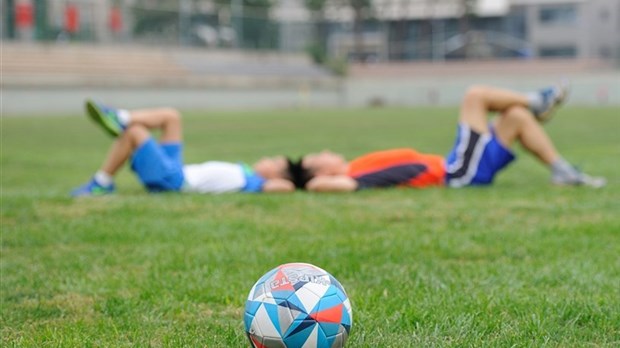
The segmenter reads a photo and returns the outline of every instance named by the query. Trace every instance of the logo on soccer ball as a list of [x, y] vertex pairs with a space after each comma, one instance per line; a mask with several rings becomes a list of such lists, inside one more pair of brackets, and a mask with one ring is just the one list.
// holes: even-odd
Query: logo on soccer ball
[[345, 346], [352, 324], [352, 312], [350, 302], [342, 285], [331, 275], [322, 269], [313, 265], [304, 263], [290, 263], [279, 266], [263, 275], [252, 288], [246, 302], [244, 319], [245, 330], [254, 348], [291, 348], [302, 347], [335, 348]]

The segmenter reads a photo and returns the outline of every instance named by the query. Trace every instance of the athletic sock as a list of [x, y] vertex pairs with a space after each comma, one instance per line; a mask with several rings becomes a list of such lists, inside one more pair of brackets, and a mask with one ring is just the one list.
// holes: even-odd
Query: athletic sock
[[539, 92], [530, 92], [526, 94], [528, 100], [529, 108], [534, 114], [535, 114], [541, 110], [544, 106], [544, 102], [542, 94]]
[[107, 187], [113, 184], [113, 177], [107, 173], [101, 170], [100, 170], [95, 173], [94, 178], [97, 183], [102, 186]]
[[126, 128], [129, 124], [131, 120], [131, 114], [128, 110], [122, 109], [118, 109], [116, 113], [117, 113], [117, 117], [120, 124], [121, 124], [123, 128]]
[[551, 164], [551, 171], [554, 176], [565, 177], [576, 177], [580, 175], [580, 172], [572, 165], [564, 159], [560, 157]]

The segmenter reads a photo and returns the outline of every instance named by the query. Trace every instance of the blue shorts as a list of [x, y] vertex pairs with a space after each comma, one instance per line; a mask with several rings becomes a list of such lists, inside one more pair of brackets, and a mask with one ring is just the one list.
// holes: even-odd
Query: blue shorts
[[454, 147], [446, 159], [446, 185], [452, 187], [461, 187], [471, 185], [486, 185], [491, 184], [496, 174], [516, 158], [511, 151], [498, 141], [492, 128], [490, 133], [482, 134], [475, 132], [468, 126], [464, 124], [458, 124], [457, 137]]
[[133, 155], [131, 167], [145, 187], [151, 192], [174, 191], [179, 191], [183, 185], [184, 179], [183, 171], [182, 148], [182, 143], [169, 143], [159, 144], [153, 138], [149, 138], [148, 140], [137, 148]]

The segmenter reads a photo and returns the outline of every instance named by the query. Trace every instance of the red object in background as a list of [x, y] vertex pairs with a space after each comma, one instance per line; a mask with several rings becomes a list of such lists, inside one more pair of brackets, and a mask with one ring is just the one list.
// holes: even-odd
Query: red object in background
[[32, 28], [34, 20], [33, 13], [33, 5], [29, 2], [17, 2], [15, 6], [15, 21], [16, 27], [21, 29], [24, 28]]
[[78, 7], [72, 4], [68, 4], [65, 9], [65, 30], [70, 33], [75, 33], [79, 31], [79, 12]]
[[117, 7], [115, 6], [110, 9], [109, 21], [109, 25], [111, 32], [116, 33], [117, 33], [121, 32], [122, 28], [122, 15], [121, 10]]

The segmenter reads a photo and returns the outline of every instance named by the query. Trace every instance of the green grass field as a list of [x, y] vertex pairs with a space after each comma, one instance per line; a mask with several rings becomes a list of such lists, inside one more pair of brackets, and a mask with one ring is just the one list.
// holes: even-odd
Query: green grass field
[[[547, 128], [566, 158], [594, 174], [606, 176], [610, 183], [602, 190], [552, 187], [547, 170], [517, 148], [519, 160], [499, 176], [494, 186], [486, 188], [365, 191], [351, 194], [219, 195], [146, 194], [127, 168], [117, 178], [118, 195], [101, 198], [73, 200], [68, 197], [69, 190], [90, 178], [112, 140], [83, 116], [2, 118], [1, 347], [249, 347], [242, 323], [244, 303], [251, 286], [263, 273], [282, 263], [297, 261], [312, 263], [329, 271], [344, 285], [352, 301], [354, 321], [348, 347], [615, 347], [620, 345], [620, 115], [618, 108], [566, 108]], [[376, 149], [405, 146], [444, 155], [451, 147], [455, 131], [456, 109], [420, 109], [327, 110], [185, 113], [186, 161], [197, 162], [209, 159], [252, 162], [263, 155], [281, 154], [295, 155], [328, 148], [352, 157]]]

